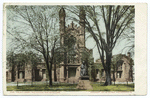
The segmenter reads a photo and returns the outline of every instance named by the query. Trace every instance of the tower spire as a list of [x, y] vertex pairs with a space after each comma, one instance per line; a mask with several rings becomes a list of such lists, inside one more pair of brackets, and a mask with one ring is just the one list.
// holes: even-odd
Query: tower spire
[[65, 26], [65, 16], [66, 16], [64, 8], [62, 7], [59, 12], [59, 23], [60, 37], [60, 41], [61, 39], [60, 44], [63, 45], [64, 44], [64, 40]]
[[65, 11], [63, 7], [62, 6], [59, 12], [59, 17], [65, 17], [66, 15], [65, 16]]
[[85, 27], [85, 16], [86, 16], [84, 8], [81, 6], [80, 9], [79, 17], [80, 19], [80, 25], [84, 27]]
[[81, 6], [80, 9], [79, 17], [80, 19], [79, 23], [80, 25], [80, 32], [81, 36], [80, 34], [80, 40], [83, 42], [78, 46], [82, 47], [85, 47], [85, 15], [86, 17], [85, 11], [83, 6]]

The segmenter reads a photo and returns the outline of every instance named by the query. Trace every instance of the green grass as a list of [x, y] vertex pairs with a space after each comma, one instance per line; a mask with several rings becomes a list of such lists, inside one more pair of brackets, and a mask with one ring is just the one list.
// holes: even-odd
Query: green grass
[[7, 90], [10, 91], [76, 91], [79, 89], [76, 89], [77, 84], [72, 84], [60, 83], [58, 84], [53, 84], [53, 86], [51, 87], [47, 86], [49, 85], [44, 84], [32, 85], [34, 86], [29, 85], [17, 86], [19, 87], [15, 86], [7, 86]]
[[[19, 87], [15, 86], [7, 86], [7, 90], [10, 91], [89, 91], [91, 90], [82, 90], [76, 89], [77, 84], [70, 84], [64, 83], [60, 83], [58, 84], [53, 84], [52, 88], [51, 86], [50, 88], [49, 86], [45, 84], [41, 84], [30, 86], [32, 85], [17, 86]], [[134, 90], [134, 84], [127, 84], [129, 85], [125, 84], [119, 84], [107, 86], [103, 86], [102, 82], [101, 84], [99, 83], [91, 83], [91, 84], [93, 88], [93, 90], [90, 91], [135, 91]]]
[[129, 85], [125, 84], [119, 84], [113, 85], [113, 84], [109, 86], [105, 86], [102, 84], [91, 84], [93, 88], [93, 91], [134, 91], [134, 84], [127, 84]]

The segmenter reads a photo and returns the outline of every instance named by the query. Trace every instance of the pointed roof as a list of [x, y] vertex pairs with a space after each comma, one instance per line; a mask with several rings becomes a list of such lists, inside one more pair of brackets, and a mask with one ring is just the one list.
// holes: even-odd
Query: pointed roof
[[59, 16], [65, 16], [65, 11], [63, 7], [62, 6], [59, 12]]

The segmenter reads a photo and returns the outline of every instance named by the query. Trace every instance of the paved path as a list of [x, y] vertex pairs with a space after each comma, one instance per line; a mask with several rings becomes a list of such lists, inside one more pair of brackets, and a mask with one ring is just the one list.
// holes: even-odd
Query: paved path
[[[28, 85], [32, 85], [32, 82], [26, 82], [24, 83], [23, 81], [22, 83], [18, 83], [18, 86]], [[8, 86], [17, 86], [17, 82], [11, 82], [9, 83], [5, 84]], [[49, 82], [48, 81], [44, 81], [42, 82], [33, 82], [33, 85], [41, 84], [45, 84]]]
[[[43, 82], [39, 81], [41, 82], [33, 82], [33, 85], [44, 84], [48, 84], [50, 82], [46, 81], [41, 81]], [[32, 82], [27, 82], [23, 83], [18, 83], [18, 86], [28, 85], [32, 85]], [[8, 86], [17, 86], [17, 82], [11, 82], [9, 83], [5, 84]], [[127, 82], [115, 82], [115, 84], [127, 84]], [[133, 82], [128, 82], [128, 84], [133, 84]], [[99, 84], [99, 82], [95, 82], [95, 84]], [[60, 83], [58, 82], [52, 82], [55, 83]], [[113, 81], [112, 84], [114, 84]]]

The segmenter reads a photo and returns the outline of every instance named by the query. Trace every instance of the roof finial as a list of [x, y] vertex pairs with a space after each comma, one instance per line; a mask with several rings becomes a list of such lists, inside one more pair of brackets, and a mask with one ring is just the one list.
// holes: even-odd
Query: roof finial
[[72, 29], [74, 24], [72, 20]]
[[65, 11], [63, 7], [64, 6], [62, 6], [59, 12], [59, 16], [65, 16]]

